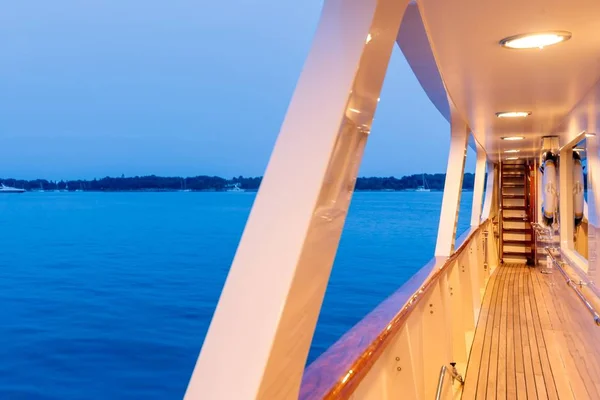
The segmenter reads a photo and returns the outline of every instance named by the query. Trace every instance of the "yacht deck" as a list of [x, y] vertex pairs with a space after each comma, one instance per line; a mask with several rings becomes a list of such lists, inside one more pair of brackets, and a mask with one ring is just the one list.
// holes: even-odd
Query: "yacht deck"
[[600, 328], [595, 323], [572, 289], [567, 286], [563, 277], [556, 270], [551, 274], [541, 274], [539, 268], [533, 268], [520, 264], [503, 264], [496, 270], [487, 286], [467, 370], [462, 399], [600, 399]]

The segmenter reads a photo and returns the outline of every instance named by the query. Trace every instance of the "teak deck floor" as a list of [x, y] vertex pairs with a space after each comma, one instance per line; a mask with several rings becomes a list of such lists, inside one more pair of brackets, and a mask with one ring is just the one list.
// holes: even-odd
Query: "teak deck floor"
[[592, 317], [557, 270], [550, 274], [541, 274], [539, 268], [531, 268], [521, 264], [504, 264], [496, 270], [487, 286], [469, 360], [462, 399], [600, 399], [600, 327], [595, 325]]

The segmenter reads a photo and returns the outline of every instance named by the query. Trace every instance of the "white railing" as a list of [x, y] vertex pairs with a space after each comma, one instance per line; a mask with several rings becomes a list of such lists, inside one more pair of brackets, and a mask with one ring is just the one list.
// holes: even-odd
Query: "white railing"
[[566, 272], [563, 265], [563, 261], [559, 260], [552, 252], [552, 249], [546, 248], [545, 250], [552, 262], [556, 267], [559, 271], [565, 280], [568, 286], [572, 288], [579, 299], [587, 310], [592, 316], [595, 324], [600, 327], [600, 314], [594, 306], [591, 301], [580, 289], [584, 286], [591, 286], [591, 283], [588, 281], [579, 280], [578, 282], [573, 280]]
[[[345, 398], [373, 399], [390, 398], [432, 399], [436, 396], [440, 367], [450, 363], [456, 363], [457, 370], [464, 375], [485, 289], [491, 272], [498, 265], [496, 240], [493, 234], [489, 234], [492, 227], [490, 220], [486, 220], [480, 226], [465, 233], [461, 245], [450, 258], [433, 259], [396, 292], [377, 307], [307, 368], [303, 376], [300, 399]], [[451, 398], [451, 385], [442, 385], [441, 398]], [[454, 385], [454, 391], [460, 391], [460, 385]]]

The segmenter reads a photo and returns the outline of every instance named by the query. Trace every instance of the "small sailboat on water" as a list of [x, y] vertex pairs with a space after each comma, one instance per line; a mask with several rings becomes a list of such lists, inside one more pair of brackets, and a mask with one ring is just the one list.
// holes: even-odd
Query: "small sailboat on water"
[[423, 182], [422, 186], [418, 186], [416, 190], [414, 191], [419, 192], [430, 192], [431, 190], [432, 189], [428, 188], [427, 183], [425, 178], [425, 174], [422, 174], [422, 182]]

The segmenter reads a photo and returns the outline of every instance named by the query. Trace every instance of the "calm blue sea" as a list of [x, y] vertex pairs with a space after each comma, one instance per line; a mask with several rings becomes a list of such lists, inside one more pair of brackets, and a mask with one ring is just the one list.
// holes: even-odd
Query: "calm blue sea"
[[[183, 395], [254, 198], [253, 193], [27, 193], [20, 195], [1, 195], [0, 201], [0, 399], [178, 399]], [[363, 193], [354, 196], [309, 357], [315, 358], [432, 257], [442, 196], [440, 192], [422, 193], [399, 192], [383, 193]], [[460, 215], [459, 233], [468, 227], [472, 192], [464, 192]]]

